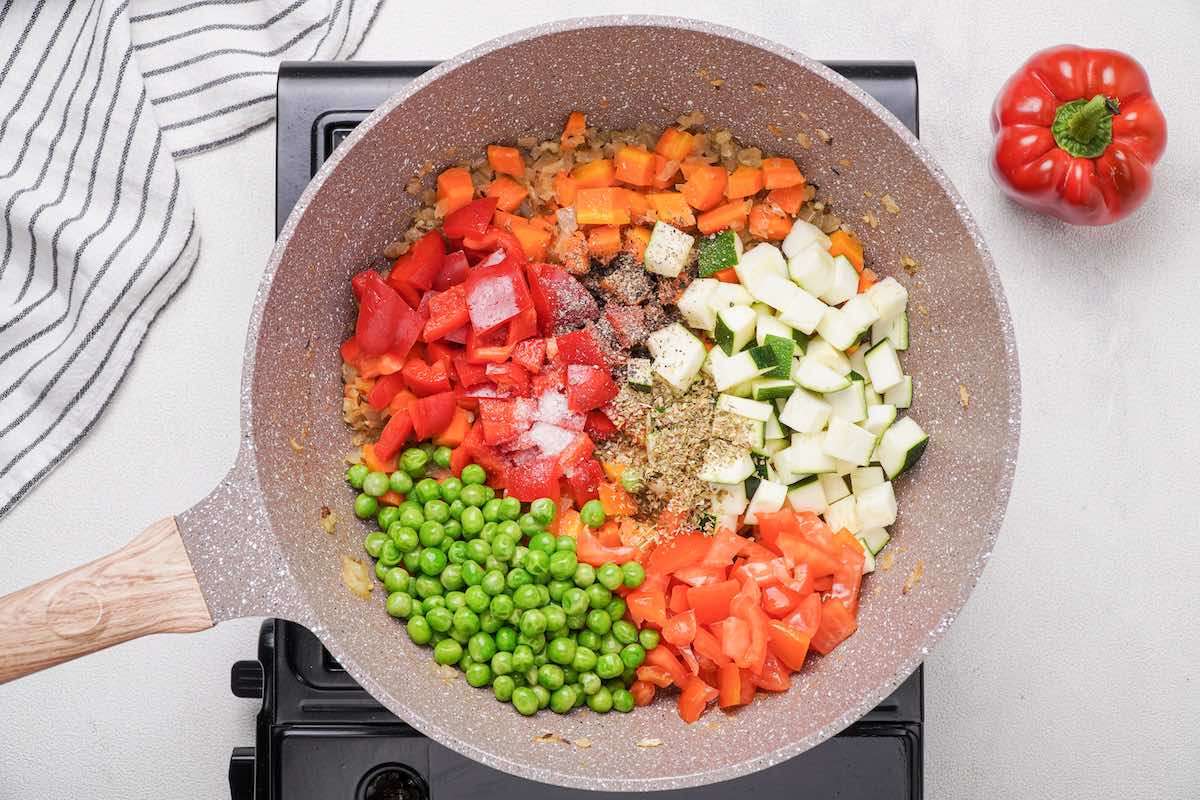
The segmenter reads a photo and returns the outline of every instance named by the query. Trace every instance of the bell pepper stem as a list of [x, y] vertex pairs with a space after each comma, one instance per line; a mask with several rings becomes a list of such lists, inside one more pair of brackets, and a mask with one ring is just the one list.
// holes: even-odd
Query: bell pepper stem
[[1119, 112], [1117, 101], [1098, 94], [1089, 100], [1080, 99], [1065, 103], [1058, 108], [1052, 128], [1052, 132], [1057, 144], [1071, 155], [1077, 157], [1093, 158], [1101, 155], [1112, 141], [1111, 119]]
[[1077, 141], [1089, 141], [1094, 137], [1101, 122], [1117, 112], [1110, 109], [1110, 102], [1103, 94], [1098, 94], [1074, 114], [1068, 125], [1071, 134]]

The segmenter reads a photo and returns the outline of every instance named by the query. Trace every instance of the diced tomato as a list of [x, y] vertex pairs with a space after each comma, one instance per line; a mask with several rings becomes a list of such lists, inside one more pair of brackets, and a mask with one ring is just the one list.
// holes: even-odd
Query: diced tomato
[[667, 622], [662, 628], [662, 637], [669, 643], [678, 647], [691, 644], [695, 637], [697, 628], [696, 616], [694, 611], [689, 610], [683, 613], [678, 613], [670, 617]]
[[401, 449], [412, 433], [413, 429], [412, 421], [408, 410], [402, 409], [393, 414], [388, 421], [374, 446], [374, 454], [379, 458], [385, 461], [391, 460]]
[[610, 365], [607, 351], [590, 327], [579, 330], [555, 338], [558, 350], [558, 359], [564, 364], [588, 365], [604, 369], [609, 369]]
[[709, 567], [702, 563], [681, 568], [672, 573], [674, 578], [689, 587], [696, 587], [714, 583], [725, 582], [727, 575], [724, 567]]
[[438, 291], [443, 291], [453, 286], [461, 284], [466, 278], [469, 268], [467, 257], [463, 251], [459, 250], [446, 254], [443, 260], [441, 269], [434, 280], [432, 288]]
[[586, 419], [585, 430], [594, 441], [606, 441], [616, 436], [618, 432], [616, 425], [612, 422], [606, 414], [598, 410], [588, 411]]
[[529, 387], [529, 373], [518, 363], [488, 363], [485, 368], [485, 373], [488, 379], [496, 383], [501, 390], [508, 389], [514, 394], [526, 394]]
[[672, 685], [672, 673], [663, 667], [651, 664], [644, 664], [636, 669], [638, 680], [660, 688], [666, 688]]
[[771, 652], [791, 670], [796, 671], [802, 669], [812, 636], [809, 632], [799, 630], [779, 620], [770, 620], [768, 624], [769, 645]]
[[820, 624], [810, 644], [813, 650], [823, 655], [828, 654], [839, 644], [853, 634], [857, 629], [857, 621], [854, 613], [844, 603], [839, 600], [831, 598], [822, 604]]
[[404, 388], [404, 380], [399, 372], [379, 377], [367, 396], [368, 403], [373, 409], [380, 410], [386, 408], [396, 394]]
[[647, 572], [667, 575], [683, 567], [699, 563], [703, 559], [711, 544], [711, 540], [703, 534], [696, 532], [678, 534], [656, 545], [650, 554], [646, 567]]
[[653, 700], [655, 693], [655, 686], [648, 682], [640, 680], [635, 680], [630, 686], [629, 690], [633, 696], [636, 707], [644, 707], [649, 705]]
[[396, 340], [397, 328], [406, 315], [414, 313], [400, 298], [393, 288], [384, 282], [377, 272], [371, 271], [364, 280], [363, 292], [356, 325], [355, 339], [362, 352], [368, 355], [376, 355], [391, 351]]
[[766, 691], [779, 692], [786, 691], [790, 688], [791, 682], [789, 674], [774, 656], [767, 654], [760, 669], [754, 676], [754, 681], [757, 687]]
[[690, 724], [698, 720], [705, 711], [709, 703], [719, 698], [718, 690], [710, 686], [696, 676], [691, 676], [680, 695], [678, 702], [678, 709], [681, 719]]
[[606, 369], [587, 365], [569, 364], [567, 368], [567, 395], [569, 408], [578, 411], [590, 411], [605, 405], [617, 395], [619, 388]]
[[507, 493], [523, 502], [531, 502], [540, 498], [547, 497], [557, 502], [559, 495], [559, 481], [560, 469], [557, 459], [547, 457], [533, 460], [511, 467], [506, 471], [505, 482]]
[[544, 339], [536, 338], [529, 338], [520, 342], [514, 347], [511, 358], [517, 364], [523, 367], [528, 373], [535, 374], [539, 372], [545, 359], [546, 345]]
[[743, 538], [737, 535], [735, 531], [728, 527], [723, 526], [717, 530], [716, 534], [711, 538], [711, 544], [702, 562], [703, 566], [716, 567], [723, 567], [731, 564], [734, 557], [741, 549], [743, 544]]
[[688, 588], [687, 595], [689, 604], [695, 612], [699, 624], [709, 624], [726, 618], [729, 614], [730, 603], [733, 597], [738, 593], [740, 586], [736, 580], [727, 580]]
[[494, 266], [477, 267], [470, 271], [465, 282], [465, 298], [471, 323], [477, 333], [485, 333], [501, 325], [532, 306], [529, 290], [521, 270], [507, 261]]
[[592, 532], [585, 526], [578, 533], [576, 539], [576, 554], [579, 561], [595, 567], [610, 562], [622, 564], [636, 559], [638, 552], [636, 548], [630, 546], [610, 547], [604, 546]]
[[600, 315], [599, 307], [593, 297], [579, 281], [560, 266], [555, 264], [531, 263], [527, 268], [531, 297], [537, 312], [540, 331], [543, 336], [553, 335], [561, 326], [597, 319]]
[[773, 618], [780, 619], [788, 615], [803, 600], [804, 595], [788, 587], [777, 584], [771, 584], [763, 588], [762, 605], [767, 614]]
[[677, 583], [671, 587], [667, 605], [667, 609], [673, 614], [680, 614], [688, 610], [688, 604], [686, 592], [688, 587], [686, 585]]
[[741, 672], [734, 662], [727, 662], [719, 667], [718, 681], [719, 679], [719, 706], [723, 709], [734, 707], [741, 704]]
[[451, 388], [448, 370], [444, 362], [438, 361], [431, 365], [418, 358], [412, 357], [406, 361], [402, 371], [404, 381], [410, 390], [419, 397], [423, 397], [441, 392], [448, 392]]
[[589, 457], [570, 463], [564, 462], [564, 473], [572, 493], [577, 503], [580, 507], [589, 500], [598, 499], [598, 490], [604, 479], [603, 471], [598, 461]]
[[631, 617], [636, 624], [640, 626], [645, 621], [660, 627], [666, 623], [667, 602], [663, 590], [649, 589], [644, 586], [628, 594], [625, 599]]
[[445, 219], [442, 226], [443, 234], [452, 239], [462, 239], [472, 236], [481, 236], [486, 235], [497, 205], [498, 200], [494, 197], [485, 197], [474, 201], [448, 215]]
[[444, 431], [450, 424], [453, 419], [456, 406], [454, 391], [446, 391], [415, 399], [408, 405], [415, 435], [418, 440], [428, 439]]
[[686, 667], [667, 646], [661, 644], [647, 651], [646, 655], [645, 664], [659, 667], [667, 671], [674, 683], [678, 686], [685, 686], [693, 676]]

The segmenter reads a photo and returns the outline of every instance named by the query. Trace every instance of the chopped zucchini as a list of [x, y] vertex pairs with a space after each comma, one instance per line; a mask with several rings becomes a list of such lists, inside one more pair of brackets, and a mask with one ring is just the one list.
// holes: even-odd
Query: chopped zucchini
[[803, 433], [818, 433], [826, 426], [832, 413], [832, 406], [821, 397], [802, 388], [796, 388], [791, 394], [779, 415], [780, 422], [795, 431]]
[[741, 241], [737, 233], [731, 230], [727, 230], [701, 239], [698, 244], [698, 265], [699, 275], [704, 278], [709, 277], [722, 270], [736, 265], [743, 250]]
[[861, 527], [858, 519], [855, 497], [848, 496], [840, 500], [830, 503], [829, 507], [824, 516], [827, 524], [833, 531], [847, 530], [852, 534], [857, 533]]
[[774, 410], [770, 403], [737, 397], [726, 394], [719, 394], [716, 403], [716, 409], [726, 411], [754, 420], [765, 422], [772, 416]]
[[715, 483], [730, 484], [741, 483], [754, 473], [755, 465], [748, 450], [740, 448], [722, 440], [713, 440], [706, 451], [697, 477], [703, 480]]
[[842, 476], [834, 474], [825, 474], [818, 477], [826, 498], [829, 503], [836, 502], [851, 494], [851, 492]]
[[822, 338], [817, 336], [811, 338], [805, 351], [805, 355], [831, 368], [840, 375], [847, 375], [851, 370], [851, 364], [845, 355]]
[[777, 379], [764, 377], [751, 381], [751, 395], [753, 399], [762, 401], [789, 397], [797, 386], [789, 379]]
[[893, 524], [897, 516], [897, 505], [892, 482], [886, 481], [855, 494], [856, 510], [859, 523], [864, 528], [882, 528]]
[[829, 287], [819, 295], [820, 299], [830, 305], [840, 305], [856, 295], [859, 279], [858, 272], [850, 261], [843, 255], [839, 255], [833, 258], [833, 279]]
[[760, 374], [764, 374], [766, 371], [773, 370], [778, 364], [774, 348], [765, 345], [750, 347], [745, 351], [751, 358], [756, 367], [760, 369]]
[[836, 466], [832, 457], [825, 453], [823, 447], [824, 433], [802, 433], [798, 432], [792, 434], [792, 442], [790, 447], [779, 453], [777, 457], [784, 453], [788, 454], [783, 461], [791, 472], [797, 475], [830, 473], [835, 471]]
[[841, 390], [826, 393], [824, 398], [830, 405], [832, 409], [832, 416], [839, 417], [849, 422], [856, 423], [861, 422], [867, 418], [867, 406], [865, 398], [865, 380], [857, 373], [852, 371], [849, 375], [850, 385]]
[[873, 343], [878, 343], [884, 340], [889, 340], [897, 351], [902, 351], [907, 349], [909, 345], [909, 327], [907, 314], [903, 312], [891, 320], [880, 320], [873, 324], [871, 333]]
[[906, 409], [911, 406], [913, 397], [913, 381], [911, 377], [905, 374], [898, 383], [883, 392], [883, 398], [884, 402], [892, 405], [898, 409]]
[[788, 266], [789, 277], [804, 290], [815, 296], [821, 296], [833, 286], [835, 268], [834, 260], [825, 247], [818, 244], [814, 244], [789, 255]]
[[690, 283], [676, 304], [685, 321], [692, 328], [711, 331], [715, 325], [716, 313], [713, 309], [711, 301], [715, 290], [722, 285], [720, 281], [708, 278], [700, 278]]
[[778, 336], [774, 334], [768, 334], [764, 346], [769, 347], [773, 352], [775, 360], [775, 367], [763, 375], [767, 378], [786, 379], [790, 376], [791, 361], [795, 346], [794, 340], [790, 337]]
[[889, 276], [873, 285], [865, 294], [866, 299], [875, 307], [879, 319], [886, 320], [891, 320], [904, 313], [906, 309], [908, 297], [907, 289], [894, 278]]
[[762, 513], [772, 513], [780, 510], [785, 502], [787, 494], [787, 487], [783, 484], [768, 480], [761, 480], [756, 489], [746, 511], [745, 522], [753, 525], [757, 520], [756, 515]]
[[842, 306], [841, 310], [843, 315], [852, 328], [856, 330], [861, 338], [879, 318], [878, 312], [865, 295], [857, 294]]
[[713, 333], [714, 343], [723, 349], [726, 355], [732, 355], [740, 350], [753, 339], [757, 317], [754, 311], [749, 306], [739, 305], [717, 311]]
[[829, 237], [816, 226], [809, 222], [797, 219], [793, 223], [789, 233], [782, 243], [782, 250], [789, 259], [797, 254], [815, 244], [823, 251], [828, 249], [831, 243]]
[[882, 528], [864, 528], [859, 532], [858, 537], [864, 544], [871, 555], [878, 555], [890, 540], [890, 535], [886, 529]]
[[758, 298], [759, 292], [758, 288], [762, 280], [768, 275], [777, 275], [781, 277], [786, 277], [787, 273], [786, 263], [777, 247], [768, 243], [762, 243], [743, 253], [735, 267], [739, 281], [751, 294]]
[[867, 489], [885, 482], [886, 478], [883, 473], [882, 468], [875, 466], [869, 466], [867, 467], [857, 468], [850, 473], [852, 490], [856, 495]]
[[758, 345], [766, 344], [766, 335], [772, 335], [794, 341], [794, 330], [780, 320], [769, 307], [763, 307], [756, 304], [756, 311], [757, 317], [755, 335], [756, 341]]
[[653, 365], [650, 359], [642, 358], [630, 358], [627, 362], [626, 368], [627, 380], [633, 389], [644, 392], [650, 391], [652, 387], [652, 379]]
[[755, 301], [741, 284], [718, 282], [718, 286], [714, 289], [710, 298], [710, 305], [714, 312], [736, 305], [749, 305]]
[[876, 438], [874, 434], [854, 424], [835, 416], [831, 418], [823, 439], [822, 448], [826, 455], [846, 461], [858, 466], [864, 466], [868, 464], [875, 446]]
[[769, 441], [775, 439], [785, 439], [786, 435], [778, 419], [774, 408], [772, 408], [772, 413], [764, 423], [764, 438]]
[[824, 364], [818, 361], [810, 355], [806, 355], [801, 361], [791, 377], [799, 385], [816, 392], [834, 392], [845, 388], [850, 385], [850, 380]]
[[781, 309], [780, 320], [795, 329], [809, 335], [815, 331], [821, 322], [827, 310], [828, 306], [811, 293], [802, 288], [793, 287], [794, 291], [789, 293], [787, 305]]
[[706, 352], [702, 342], [680, 324], [675, 323], [650, 334], [647, 338], [647, 346], [654, 359], [654, 370], [676, 389], [685, 392], [699, 372], [705, 360]]
[[878, 460], [889, 480], [893, 480], [907, 469], [913, 466], [920, 459], [928, 443], [928, 437], [916, 422], [908, 416], [897, 421], [886, 430], [879, 442], [876, 453]]
[[740, 481], [732, 484], [711, 483], [713, 494], [711, 501], [711, 508], [714, 515], [719, 517], [729, 515], [741, 515], [745, 510], [748, 502], [745, 490], [745, 483]]
[[711, 433], [714, 438], [721, 439], [744, 448], [762, 448], [764, 441], [764, 422], [748, 418], [723, 409], [717, 409], [713, 415], [711, 425]]
[[715, 385], [718, 391], [724, 392], [739, 384], [746, 383], [760, 375], [773, 365], [773, 361], [765, 367], [759, 367], [751, 355], [751, 351], [742, 351], [730, 356], [726, 355], [720, 347], [714, 347], [709, 352], [709, 363]]
[[896, 407], [889, 404], [872, 404], [867, 406], [867, 417], [861, 426], [875, 435], [877, 444], [885, 431], [896, 419]]
[[676, 278], [687, 263], [695, 239], [690, 235], [662, 221], [658, 221], [653, 228], [643, 256], [644, 264], [647, 271], [667, 277]]
[[828, 503], [820, 482], [815, 475], [807, 480], [803, 480], [789, 487], [787, 494], [787, 502], [795, 512], [811, 512], [824, 515], [828, 508]]
[[904, 376], [899, 359], [890, 341], [885, 339], [872, 347], [865, 355], [865, 360], [872, 385], [877, 391], [884, 392], [901, 382]]

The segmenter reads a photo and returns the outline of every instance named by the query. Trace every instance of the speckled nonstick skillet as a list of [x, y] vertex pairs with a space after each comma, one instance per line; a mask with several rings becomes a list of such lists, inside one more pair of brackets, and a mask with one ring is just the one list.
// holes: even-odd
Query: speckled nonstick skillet
[[[559, 22], [504, 37], [465, 53], [419, 78], [370, 116], [321, 169], [289, 218], [267, 268], [250, 323], [242, 395], [242, 445], [236, 465], [215, 492], [179, 517], [154, 524], [125, 550], [0, 600], [0, 682], [147, 633], [204, 629], [221, 620], [252, 615], [282, 616], [310, 627], [359, 683], [397, 715], [441, 743], [506, 772], [561, 785], [614, 790], [666, 789], [730, 779], [787, 759], [833, 735], [867, 711], [912, 671], [948, 628], [981, 573], [998, 533], [1013, 478], [1019, 430], [1019, 375], [1008, 310], [994, 265], [960, 197], [909, 132], [866, 94], [821, 65], [788, 49], [741, 32], [681, 19], [622, 17]], [[645, 122], [663, 125], [690, 108], [767, 150], [792, 156], [845, 220], [874, 212], [879, 226], [857, 225], [875, 270], [894, 275], [909, 287], [912, 346], [904, 358], [918, 385], [915, 415], [933, 440], [920, 466], [898, 482], [902, 517], [893, 529], [895, 564], [865, 579], [859, 631], [830, 657], [813, 660], [787, 693], [763, 697], [731, 716], [712, 712], [696, 725], [683, 725], [669, 699], [628, 715], [542, 714], [528, 720], [460, 679], [448, 680], [382, 609], [382, 590], [362, 601], [339, 582], [341, 556], [361, 556], [362, 526], [354, 520], [341, 457], [352, 447], [341, 417], [338, 345], [352, 328], [354, 311], [347, 280], [400, 234], [415, 202], [402, 188], [424, 162], [441, 165], [518, 135], [555, 136], [572, 109], [585, 109], [592, 125], [617, 129]], [[591, 748], [534, 742], [545, 731], [590, 740]], [[318, 509], [328, 503], [342, 520], [333, 536], [318, 527]], [[900, 205], [899, 214], [881, 211], [879, 197], [886, 192]], [[919, 564], [924, 577], [906, 594], [901, 586]], [[921, 265], [913, 276], [899, 269], [903, 255]], [[812, 134], [811, 150], [798, 146], [796, 132]], [[661, 739], [659, 747], [637, 747], [645, 739]]]

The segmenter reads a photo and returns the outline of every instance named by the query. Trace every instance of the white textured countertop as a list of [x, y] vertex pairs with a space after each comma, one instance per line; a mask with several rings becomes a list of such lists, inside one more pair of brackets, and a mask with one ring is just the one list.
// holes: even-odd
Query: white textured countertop
[[[912, 58], [920, 69], [922, 141], [946, 169], [978, 218], [999, 266], [1015, 321], [1024, 388], [1024, 424], [1015, 490], [995, 555], [965, 612], [927, 663], [926, 795], [930, 798], [1200, 797], [1200, 629], [1195, 622], [1200, 600], [1192, 554], [1200, 527], [1200, 493], [1195, 490], [1200, 352], [1195, 344], [1200, 228], [1195, 221], [1200, 173], [1200, 87], [1194, 43], [1200, 40], [1200, 7], [1192, 0], [1135, 4], [1113, 0], [1050, 3], [1019, 0], [950, 3], [692, 2], [478, 4], [445, 0], [436, 4], [392, 3], [384, 8], [358, 57], [407, 60], [443, 58], [503, 32], [555, 18], [601, 12], [681, 13], [738, 26], [822, 58]], [[232, 463], [238, 436], [238, 393], [244, 332], [255, 289], [272, 243], [274, 129], [266, 127], [240, 142], [185, 161], [180, 172], [196, 206], [204, 253], [189, 282], [155, 324], [115, 401], [79, 449], [0, 524], [0, 594], [113, 550], [154, 519], [185, 509], [209, 491]], [[255, 652], [258, 620], [241, 620], [196, 636], [153, 636], [0, 688], [0, 800], [225, 798], [229, 748], [252, 744], [255, 703], [230, 696], [227, 669]], [[1105, 229], [1073, 229], [1020, 211], [999, 197], [986, 172], [989, 106], [1002, 81], [1034, 50], [1062, 42], [1121, 48], [1143, 60], [1169, 121], [1171, 137], [1154, 194], [1135, 218]]]

